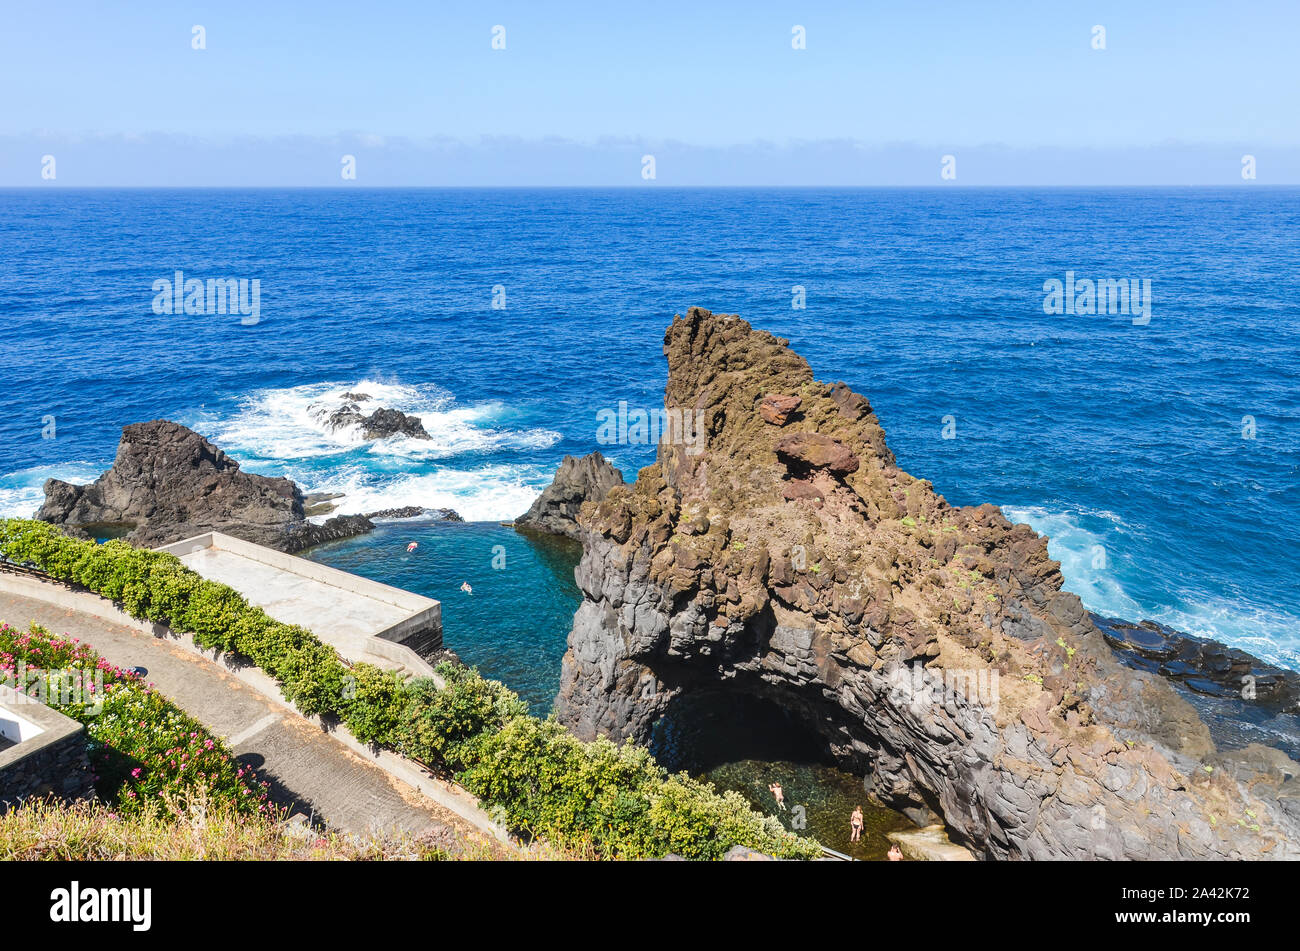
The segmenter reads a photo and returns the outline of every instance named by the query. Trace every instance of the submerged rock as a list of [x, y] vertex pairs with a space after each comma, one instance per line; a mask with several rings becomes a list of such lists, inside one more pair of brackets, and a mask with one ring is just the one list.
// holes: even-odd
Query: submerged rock
[[[667, 442], [631, 486], [612, 485], [601, 503], [583, 506], [577, 520], [584, 553], [576, 576], [585, 598], [575, 614], [555, 709], [560, 720], [585, 739], [600, 734], [648, 742], [654, 723], [694, 690], [736, 690], [775, 702], [814, 728], [841, 766], [861, 772], [877, 800], [911, 814], [940, 816], [952, 840], [981, 858], [1298, 858], [1300, 848], [1300, 767], [1277, 749], [1259, 745], [1220, 751], [1196, 709], [1157, 673], [1122, 665], [1076, 596], [1061, 590], [1060, 565], [1048, 556], [1046, 540], [1026, 525], [1013, 525], [995, 505], [953, 507], [926, 482], [899, 469], [868, 401], [843, 384], [821, 384], [787, 343], [734, 317], [694, 308], [673, 320], [663, 343], [669, 371], [664, 405], [699, 409], [707, 439], [700, 453]], [[777, 427], [760, 407], [771, 394], [799, 396], [799, 414]]]
[[623, 484], [623, 475], [597, 451], [580, 458], [565, 456], [552, 482], [534, 502], [526, 514], [515, 520], [514, 525], [517, 529], [562, 535], [576, 539], [579, 535], [577, 517], [584, 502], [600, 502], [614, 486]]
[[45, 483], [45, 501], [36, 518], [62, 526], [71, 534], [83, 536], [123, 535], [134, 544], [153, 547], [214, 530], [291, 553], [328, 541], [363, 534], [374, 526], [363, 516], [341, 516], [318, 525], [307, 521], [302, 491], [291, 480], [244, 473], [237, 462], [199, 434], [175, 422], [157, 420], [125, 426], [113, 466], [90, 485], [75, 486], [52, 478]]

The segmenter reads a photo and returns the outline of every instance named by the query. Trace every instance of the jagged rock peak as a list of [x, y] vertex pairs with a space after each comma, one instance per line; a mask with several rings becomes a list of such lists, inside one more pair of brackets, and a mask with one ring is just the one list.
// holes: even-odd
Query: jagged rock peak
[[1006, 519], [996, 506], [952, 507], [930, 484], [899, 469], [869, 402], [844, 384], [823, 384], [785, 342], [735, 317], [694, 308], [674, 319], [665, 336], [667, 410], [693, 411], [702, 440], [661, 441], [657, 461], [578, 515], [584, 551], [576, 576], [583, 593], [565, 657], [556, 715], [578, 733], [648, 741], [654, 723], [691, 691], [739, 690], [767, 699], [813, 726], [842, 766], [863, 772], [874, 795], [923, 822], [940, 817], [955, 840], [986, 858], [1300, 857], [1300, 768], [1272, 747], [1218, 750], [1194, 708], [1158, 676], [1120, 665], [1077, 597], [1061, 590], [1060, 565], [1049, 557], [1045, 538]]
[[600, 502], [612, 487], [623, 484], [622, 472], [605, 459], [598, 450], [582, 457], [564, 456], [552, 482], [541, 494], [526, 513], [515, 521], [515, 528], [577, 538], [579, 534], [577, 517], [584, 502]]

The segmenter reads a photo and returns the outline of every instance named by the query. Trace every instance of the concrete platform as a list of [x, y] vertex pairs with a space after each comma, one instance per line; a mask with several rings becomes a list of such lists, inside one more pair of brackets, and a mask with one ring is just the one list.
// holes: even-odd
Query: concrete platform
[[438, 601], [213, 531], [157, 549], [172, 554], [204, 578], [232, 587], [276, 620], [304, 626], [350, 661], [363, 661], [424, 676], [432, 671], [426, 659], [442, 646], [441, 606]]

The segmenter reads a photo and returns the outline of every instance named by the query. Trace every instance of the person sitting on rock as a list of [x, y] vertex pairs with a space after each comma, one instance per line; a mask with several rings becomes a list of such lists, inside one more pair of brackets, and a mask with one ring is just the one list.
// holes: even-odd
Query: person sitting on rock
[[898, 844], [894, 842], [891, 846], [887, 854], [888, 860], [892, 862], [901, 861], [904, 859], [900, 848]]

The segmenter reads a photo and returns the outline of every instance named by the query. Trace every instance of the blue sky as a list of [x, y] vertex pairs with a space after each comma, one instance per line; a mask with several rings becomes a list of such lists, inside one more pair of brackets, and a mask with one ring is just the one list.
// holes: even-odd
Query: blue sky
[[[41, 154], [60, 156], [58, 184], [336, 184], [339, 148], [359, 155], [357, 184], [606, 184], [639, 182], [639, 154], [656, 153], [661, 183], [724, 183], [730, 167], [737, 183], [807, 184], [938, 183], [939, 154], [958, 154], [958, 183], [1069, 182], [1237, 181], [1241, 154], [1259, 156], [1259, 182], [1300, 182], [1300, 2], [1073, 2], [641, 3], [242, 2], [11, 3], [0, 12], [0, 184], [38, 184]], [[807, 49], [790, 48], [794, 25], [806, 28]], [[491, 49], [492, 27], [505, 26], [506, 49]], [[190, 46], [195, 24], [206, 30], [206, 50]], [[1096, 25], [1105, 26], [1105, 50], [1091, 45]]]

